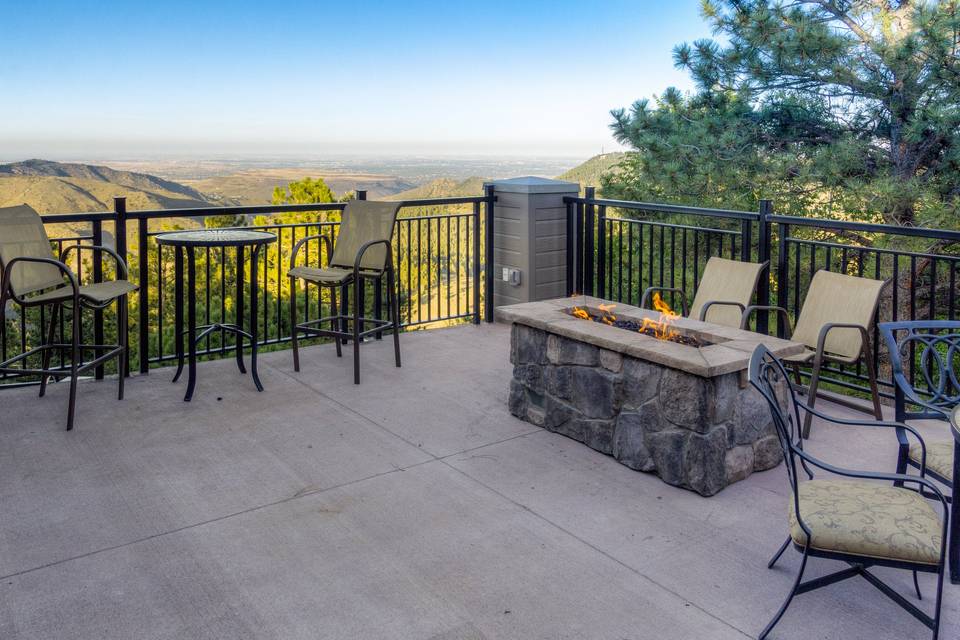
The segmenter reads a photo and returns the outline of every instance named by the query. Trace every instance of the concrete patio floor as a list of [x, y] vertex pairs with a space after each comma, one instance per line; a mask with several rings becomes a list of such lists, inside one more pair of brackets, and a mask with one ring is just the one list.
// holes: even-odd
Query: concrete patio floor
[[[775, 571], [764, 567], [786, 535], [787, 484], [783, 466], [748, 478], [709, 499], [666, 485], [654, 476], [635, 472], [586, 446], [515, 419], [507, 412], [509, 327], [486, 324], [402, 335], [404, 368], [393, 368], [390, 341], [363, 345], [363, 385], [352, 385], [351, 358], [336, 359], [332, 344], [305, 349], [302, 371], [294, 374], [289, 350], [261, 357], [262, 394], [227, 360], [201, 363], [194, 402], [183, 403], [184, 384], [171, 384], [169, 368], [129, 380], [125, 401], [115, 401], [115, 381], [82, 384], [76, 431], [63, 432], [67, 387], [59, 383], [40, 401], [34, 389], [0, 391], [0, 638], [179, 638], [412, 638], [436, 640], [525, 639], [719, 639], [756, 637], [787, 594], [800, 555], [790, 550]], [[930, 632], [860, 579], [797, 597], [773, 637], [779, 638], [927, 638]], [[894, 469], [896, 446], [892, 431], [815, 425], [810, 449], [815, 455], [860, 468]], [[943, 638], [960, 637], [960, 586], [945, 586]], [[908, 572], [876, 571], [912, 599]], [[925, 608], [934, 596], [934, 577], [921, 575]], [[834, 570], [835, 563], [813, 560], [810, 576]], [[932, 439], [949, 438], [943, 427], [925, 426]]]

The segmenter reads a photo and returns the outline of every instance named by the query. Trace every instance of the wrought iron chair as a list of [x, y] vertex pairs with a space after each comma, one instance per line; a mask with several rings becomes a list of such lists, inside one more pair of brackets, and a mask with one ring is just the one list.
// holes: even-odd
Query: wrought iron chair
[[[810, 406], [815, 405], [824, 362], [852, 366], [864, 360], [871, 392], [874, 417], [879, 420], [883, 418], [876, 377], [875, 362], [870, 343], [869, 327], [873, 324], [882, 289], [886, 283], [882, 281], [819, 270], [812, 279], [795, 328], [791, 328], [790, 316], [786, 309], [778, 306], [754, 305], [747, 308], [742, 315], [740, 328], [748, 329], [752, 314], [761, 310], [774, 311], [781, 315], [793, 341], [802, 343], [808, 347], [803, 353], [784, 359], [793, 369], [795, 382], [798, 388], [802, 388], [800, 366], [812, 366], [808, 394]], [[802, 432], [804, 438], [809, 438], [813, 416], [807, 413]], [[860, 409], [859, 405], [848, 402], [839, 396], [831, 399], [836, 402]]]
[[[337, 356], [342, 357], [342, 340], [352, 340], [354, 353], [354, 383], [360, 384], [359, 357], [360, 343], [363, 337], [381, 333], [386, 326], [392, 327], [396, 366], [401, 367], [399, 340], [399, 313], [392, 248], [393, 231], [400, 203], [353, 200], [343, 210], [338, 236], [333, 247], [328, 236], [320, 235], [308, 236], [298, 241], [291, 254], [289, 273], [291, 292], [292, 345], [295, 371], [300, 371], [298, 334], [334, 338]], [[330, 289], [333, 315], [301, 323], [297, 323], [297, 279]], [[372, 280], [378, 285], [385, 274], [387, 282], [387, 302], [389, 319], [363, 317], [361, 292], [365, 281]], [[329, 265], [325, 267], [297, 266], [298, 251], [306, 242], [318, 240], [324, 244]], [[353, 314], [347, 314], [346, 295], [349, 285], [353, 286]], [[338, 288], [343, 290], [343, 309], [338, 314], [336, 294]], [[361, 325], [368, 324], [373, 328], [361, 330]]]
[[[841, 425], [901, 429], [915, 437], [922, 449], [926, 446], [916, 430], [904, 424], [892, 422], [844, 420], [826, 415], [800, 402], [783, 363], [761, 344], [753, 353], [749, 368], [750, 384], [759, 391], [769, 406], [784, 455], [791, 492], [788, 515], [790, 535], [767, 565], [771, 569], [790, 545], [803, 554], [798, 574], [785, 601], [758, 638], [765, 639], [781, 618], [795, 596], [860, 575], [881, 592], [932, 630], [934, 640], [938, 639], [945, 565], [948, 515], [950, 506], [934, 484], [925, 477], [845, 469], [822, 461], [805, 451], [799, 432], [802, 412]], [[932, 617], [921, 610], [870, 571], [873, 566], [912, 570], [917, 597], [921, 598], [917, 572], [936, 573], [937, 593]], [[838, 560], [849, 565], [846, 569], [802, 582], [809, 557]], [[887, 481], [917, 485], [939, 499], [943, 516], [916, 490], [887, 485]], [[814, 478], [813, 468], [854, 480]], [[808, 481], [799, 481], [801, 470], [807, 475]]]
[[[949, 421], [951, 410], [960, 403], [960, 382], [957, 375], [960, 370], [960, 321], [902, 321], [882, 323], [878, 326], [889, 352], [895, 389], [895, 419], [899, 422], [920, 419], [933, 419]], [[909, 443], [904, 432], [898, 429], [899, 453], [896, 473], [906, 473], [908, 467], [927, 470], [925, 474], [952, 488], [955, 474], [954, 441], [931, 442], [926, 448], [925, 459], [922, 449]], [[914, 362], [914, 367], [904, 367], [904, 358]], [[917, 409], [908, 411], [907, 404]], [[913, 373], [909, 377], [906, 369]]]
[[[45, 395], [48, 378], [70, 378], [67, 430], [72, 430], [74, 423], [78, 376], [115, 357], [118, 363], [118, 399], [123, 400], [127, 346], [128, 294], [137, 290], [136, 286], [127, 281], [127, 268], [122, 258], [114, 251], [106, 247], [89, 245], [71, 245], [64, 249], [58, 260], [54, 259], [51, 244], [39, 214], [27, 205], [0, 208], [0, 266], [2, 273], [0, 284], [0, 328], [5, 329], [5, 312], [7, 301], [11, 300], [22, 308], [51, 305], [52, 309], [48, 335], [40, 345], [0, 363], [0, 374], [40, 377], [39, 396]], [[117, 302], [118, 323], [118, 345], [81, 344], [81, 313], [83, 309], [101, 310]], [[77, 277], [66, 264], [69, 253], [82, 250], [94, 252], [94, 259], [102, 259], [103, 254], [109, 254], [116, 263], [116, 280], [80, 286]], [[65, 307], [72, 310], [70, 342], [55, 342], [58, 317]], [[70, 368], [50, 368], [51, 351], [70, 352]], [[41, 368], [27, 368], [27, 359], [37, 354], [41, 355]], [[88, 362], [82, 361], [84, 351], [93, 351], [94, 358]]]
[[640, 308], [649, 308], [651, 297], [654, 292], [671, 292], [679, 294], [682, 312], [684, 316], [736, 328], [740, 326], [742, 313], [751, 302], [759, 280], [770, 262], [756, 263], [726, 259], [714, 256], [708, 260], [691, 306], [687, 308], [684, 289], [672, 287], [648, 287], [643, 293], [640, 304]]

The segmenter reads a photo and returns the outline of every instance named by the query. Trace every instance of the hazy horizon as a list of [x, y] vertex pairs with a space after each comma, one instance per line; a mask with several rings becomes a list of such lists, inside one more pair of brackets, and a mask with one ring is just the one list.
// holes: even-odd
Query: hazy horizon
[[55, 160], [164, 157], [177, 158], [367, 155], [390, 156], [452, 156], [585, 157], [619, 148], [609, 133], [610, 110], [662, 92], [668, 85], [689, 89], [687, 74], [672, 68], [671, 47], [709, 34], [694, 0], [668, 5], [620, 0], [590, 5], [569, 1], [439, 3], [422, 1], [324, 6], [300, 1], [187, 3], [177, 0], [157, 5], [107, 1], [22, 4], [7, 12], [0, 28], [0, 80], [8, 98], [0, 104], [0, 158], [6, 161], [36, 157]]

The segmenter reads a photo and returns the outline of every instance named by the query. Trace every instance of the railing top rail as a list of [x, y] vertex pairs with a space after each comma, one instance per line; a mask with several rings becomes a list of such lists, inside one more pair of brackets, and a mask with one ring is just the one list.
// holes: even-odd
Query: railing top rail
[[624, 209], [706, 216], [711, 217], [727, 218], [758, 221], [761, 215], [757, 212], [750, 212], [734, 210], [695, 207], [682, 205], [676, 205], [657, 203], [649, 203], [597, 198], [590, 198], [568, 196], [564, 198], [564, 203], [576, 203]]
[[922, 237], [960, 242], [960, 231], [879, 224], [837, 220], [780, 215], [770, 215], [767, 219], [771, 222], [796, 226], [804, 226], [828, 229], [854, 231], [866, 233], [883, 233], [904, 236]]
[[[266, 215], [278, 213], [328, 211], [341, 210], [346, 206], [346, 202], [324, 203], [201, 207], [154, 210], [135, 210], [126, 212], [126, 217], [131, 220], [146, 219], [158, 219], [178, 217], [198, 217], [232, 215], [236, 216], [247, 215]], [[44, 223], [60, 223], [116, 220], [117, 215], [115, 211], [102, 212], [51, 214], [46, 214], [41, 216]], [[400, 201], [400, 208], [424, 206], [447, 206], [478, 203], [486, 201], [486, 195], [456, 197], [417, 199]]]

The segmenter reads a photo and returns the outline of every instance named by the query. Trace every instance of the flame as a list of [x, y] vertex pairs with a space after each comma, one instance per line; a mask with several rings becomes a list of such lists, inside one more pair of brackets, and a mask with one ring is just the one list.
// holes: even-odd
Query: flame
[[585, 309], [578, 307], [574, 307], [571, 314], [575, 317], [586, 320], [590, 320], [589, 313]]
[[601, 318], [601, 321], [608, 325], [613, 325], [616, 320], [616, 316], [611, 311], [617, 306], [614, 304], [599, 304], [598, 309], [604, 314]]
[[661, 340], [673, 340], [677, 338], [679, 333], [670, 326], [679, 317], [662, 298], [659, 292], [655, 292], [653, 296], [653, 303], [654, 309], [660, 313], [659, 319], [644, 318], [639, 331]]

